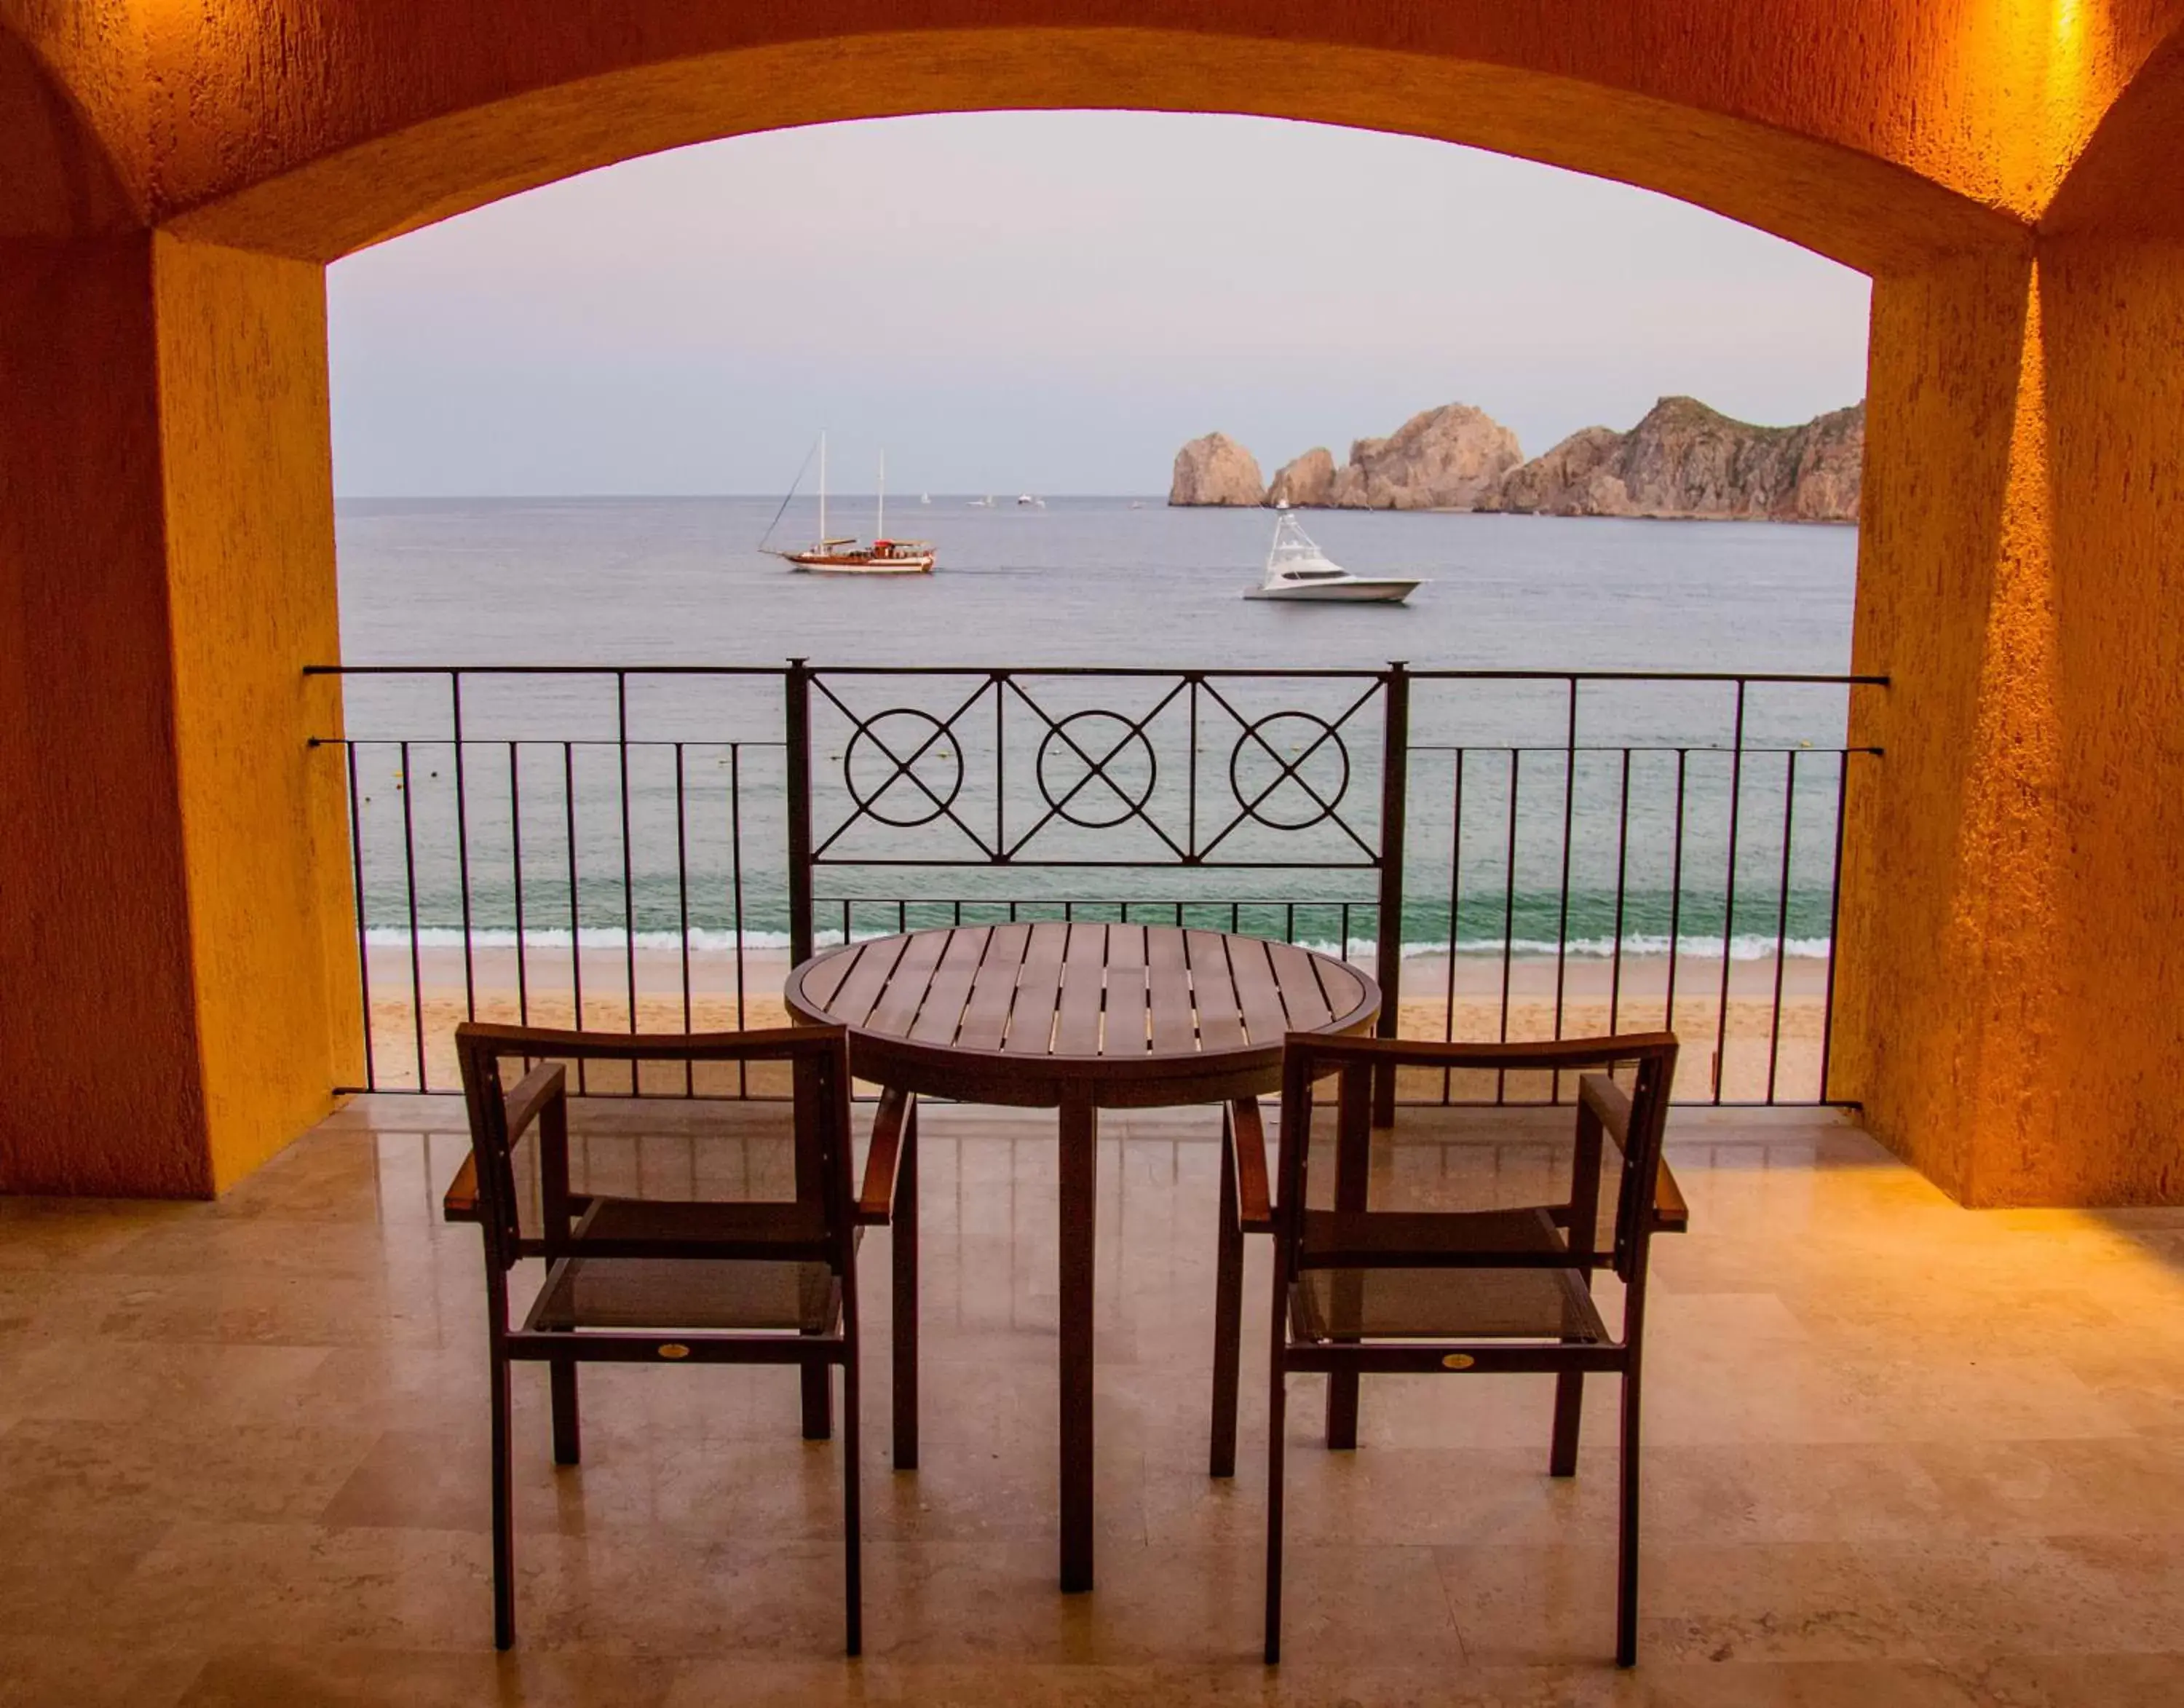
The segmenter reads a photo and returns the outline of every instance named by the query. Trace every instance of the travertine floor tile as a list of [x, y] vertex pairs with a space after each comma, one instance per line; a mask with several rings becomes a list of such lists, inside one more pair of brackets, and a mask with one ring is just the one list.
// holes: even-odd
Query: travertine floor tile
[[[1206, 1476], [1217, 1123], [1203, 1113], [1129, 1114], [1108, 1123], [1099, 1162], [1099, 1588], [1068, 1598], [1056, 1589], [1056, 1197], [1051, 1117], [932, 1108], [924, 1121], [923, 1469], [898, 1475], [889, 1459], [887, 1235], [866, 1242], [866, 1659], [842, 1661], [840, 1446], [800, 1440], [794, 1381], [778, 1370], [592, 1368], [582, 1375], [586, 1464], [553, 1466], [542, 1371], [515, 1379], [519, 1649], [490, 1648], [483, 1311], [476, 1232], [439, 1222], [438, 1194], [465, 1147], [448, 1101], [383, 1098], [349, 1108], [214, 1205], [0, 1203], [0, 1703], [203, 1708], [231, 1704], [1138, 1703], [1593, 1708], [2136, 1708], [2184, 1698], [2184, 1212], [1965, 1213], [1840, 1122], [1680, 1119], [1671, 1155], [1695, 1211], [1691, 1234], [1658, 1242], [1646, 1398], [1641, 1666], [1613, 1669], [1616, 1387], [1589, 1383], [1579, 1476], [1545, 1475], [1552, 1387], [1544, 1378], [1401, 1377], [1367, 1384], [1357, 1452], [1321, 1445], [1322, 1381], [1298, 1378], [1290, 1395], [1285, 1663], [1261, 1666], [1268, 1263], [1262, 1241], [1247, 1253], [1239, 1476]], [[1557, 1115], [1462, 1114], [1381, 1149], [1379, 1167], [1422, 1192], [1521, 1176]]]

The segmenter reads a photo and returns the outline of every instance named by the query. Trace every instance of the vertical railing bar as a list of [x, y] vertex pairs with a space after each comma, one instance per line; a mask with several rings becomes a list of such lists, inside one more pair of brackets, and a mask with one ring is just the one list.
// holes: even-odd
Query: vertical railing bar
[[[633, 862], [629, 776], [629, 751], [626, 671], [615, 672], [616, 686], [618, 784], [623, 885], [626, 974], [628, 1007], [628, 1030], [633, 1034], [639, 1030], [635, 949]], [[632, 1063], [632, 1096], [637, 1095], [638, 1067]]]
[[406, 739], [399, 743], [404, 825], [405, 889], [412, 977], [413, 1030], [419, 1091], [429, 1091], [421, 991], [421, 960], [416, 892], [410, 744]]
[[343, 744], [347, 767], [363, 1033], [365, 1083], [367, 1091], [377, 1091], [373, 1035], [373, 1017], [369, 965], [369, 943], [358, 774], [357, 744], [345, 740]]
[[[694, 1022], [688, 872], [685, 743], [678, 739], [674, 744], [677, 844], [677, 879], [678, 909], [678, 944], [682, 982], [682, 1020], [685, 1035], [691, 1033]], [[694, 1097], [694, 1062], [686, 1061], [686, 1097]]]
[[[1452, 791], [1451, 865], [1444, 1041], [1453, 1041], [1461, 899], [1461, 869], [1462, 853], [1462, 822], [1464, 780], [1468, 749], [1459, 746], [1455, 752]], [[1444, 1068], [1442, 1105], [1446, 1106], [1452, 1099], [1452, 1070]]]
[[[565, 826], [569, 892], [572, 992], [575, 1029], [581, 1030], [583, 1026], [581, 925], [575, 784], [572, 740], [561, 742], [564, 752]], [[587, 1090], [586, 1059], [580, 1057], [577, 1063], [579, 1095]]]
[[1187, 807], [1186, 850], [1194, 859], [1199, 853], [1197, 823], [1201, 678], [1193, 674], [1189, 679], [1188, 704], [1189, 725], [1187, 764]]
[[994, 806], [994, 850], [1002, 851], [1007, 848], [1006, 808], [1006, 678], [1003, 673], [990, 673], [989, 679], [994, 702], [995, 734], [994, 772], [995, 795]]
[[1720, 977], [1713, 1102], [1719, 1104], [1726, 1076], [1726, 1031], [1730, 997], [1734, 913], [1737, 879], [1743, 739], [1745, 726], [1747, 681], [1740, 677], [1736, 683], [1734, 730], [1727, 835], [1722, 970]]
[[[740, 743], [729, 743], [731, 862], [730, 879], [733, 926], [734, 935], [733, 959], [736, 1024], [738, 1030], [745, 1027], [745, 905], [744, 886], [741, 826]], [[748, 1062], [738, 1062], [738, 1097], [748, 1099]]]
[[1618, 1030], [1620, 980], [1625, 921], [1627, 873], [1629, 846], [1629, 810], [1631, 751], [1627, 745], [1622, 751], [1618, 806], [1618, 862], [1611, 954], [1611, 999], [1608, 1031], [1613, 1035]]
[[[1399, 1035], [1406, 856], [1410, 687], [1406, 661], [1390, 661], [1382, 686], [1384, 736], [1378, 905], [1376, 970], [1383, 1002], [1375, 1028], [1379, 1036], [1392, 1039]], [[1393, 1125], [1396, 1076], [1393, 1067], [1385, 1067], [1374, 1077], [1373, 1122], [1383, 1127]]]
[[799, 965], [812, 955], [815, 927], [811, 858], [812, 850], [809, 684], [810, 675], [805, 658], [790, 658], [783, 682], [786, 767], [784, 787], [791, 964]]
[[524, 900], [518, 740], [512, 739], [508, 742], [510, 812], [512, 880], [515, 951], [515, 969], [519, 1001], [519, 1024], [528, 1024], [527, 985], [527, 946]]
[[[1506, 1043], [1508, 1037], [1513, 944], [1514, 870], [1518, 844], [1520, 792], [1521, 749], [1510, 747], [1510, 780], [1504, 889], [1504, 924], [1498, 1040]], [[1506, 1069], [1496, 1069], [1496, 1105], [1500, 1107], [1506, 1100]]]
[[1786, 795], [1780, 885], [1778, 896], [1777, 937], [1767, 1084], [1765, 1102], [1774, 1103], [1779, 1058], [1786, 945], [1786, 926], [1790, 892], [1794, 809], [1798, 753], [1792, 748], [1786, 754]]
[[1846, 750], [1838, 756], [1838, 790], [1835, 823], [1833, 871], [1831, 875], [1827, 964], [1825, 991], [1819, 1100], [1823, 1104], [1830, 1102], [1830, 1079], [1843, 855], [1849, 751]]
[[[1574, 675], [1568, 678], [1565, 748], [1565, 786], [1562, 844], [1553, 1037], [1559, 1040], [1563, 1035], [1565, 1006], [1566, 970], [1574, 820], [1574, 801], [1579, 692], [1579, 679]], [[1560, 1104], [1560, 1071], [1552, 1075], [1551, 1102]]]
[[476, 1019], [476, 997], [472, 934], [472, 919], [468, 842], [462, 702], [460, 670], [451, 669], [448, 673], [451, 698], [451, 727], [454, 749], [453, 765], [456, 803], [456, 828], [461, 927], [462, 930], [466, 1018]]
[[1675, 801], [1675, 818], [1672, 845], [1671, 901], [1669, 936], [1669, 950], [1663, 1030], [1674, 1030], [1674, 1007], [1680, 952], [1680, 915], [1683, 855], [1685, 838], [1688, 748], [1678, 748]]

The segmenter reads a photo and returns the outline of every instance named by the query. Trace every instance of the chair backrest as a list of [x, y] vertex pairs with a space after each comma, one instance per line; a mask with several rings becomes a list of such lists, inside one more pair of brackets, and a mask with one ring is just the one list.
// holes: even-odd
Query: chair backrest
[[[794, 1192], [793, 1203], [772, 1199], [824, 1231], [825, 1239], [846, 1253], [854, 1236], [855, 1199], [850, 1107], [851, 1083], [845, 1028], [823, 1025], [709, 1034], [644, 1034], [571, 1030], [467, 1022], [458, 1026], [455, 1037], [476, 1166], [480, 1215], [493, 1255], [504, 1266], [515, 1261], [521, 1242], [519, 1190], [510, 1129], [509, 1066], [608, 1061], [635, 1063], [788, 1063], [794, 1086]], [[559, 1097], [542, 1115], [533, 1142], [566, 1144]], [[548, 1181], [548, 1243], [554, 1239], [554, 1182]], [[644, 1103], [671, 1106], [680, 1099], [644, 1098]]]
[[[1445, 1043], [1397, 1039], [1344, 1039], [1295, 1033], [1286, 1039], [1273, 1227], [1284, 1275], [1295, 1275], [1312, 1260], [1305, 1251], [1306, 1208], [1314, 1168], [1312, 1118], [1316, 1085], [1330, 1076], [1337, 1078], [1335, 1209], [1372, 1220], [1376, 1214], [1368, 1203], [1370, 1125], [1374, 1076], [1401, 1068], [1569, 1074], [1629, 1069], [1630, 1112], [1613, 1189], [1613, 1267], [1626, 1283], [1641, 1277], [1653, 1216], [1654, 1192], [1679, 1044], [1672, 1033], [1649, 1033], [1526, 1043]], [[1574, 1105], [1569, 1193], [1566, 1198], [1539, 1205], [1569, 1230], [1570, 1267], [1592, 1266], [1601, 1176], [1601, 1130], [1596, 1116], [1580, 1103]]]

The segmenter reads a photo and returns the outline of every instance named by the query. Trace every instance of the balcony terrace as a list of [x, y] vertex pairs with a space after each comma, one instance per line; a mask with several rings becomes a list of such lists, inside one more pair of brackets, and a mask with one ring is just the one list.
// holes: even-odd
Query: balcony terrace
[[[2184, 645], [2176, 500], [2184, 486], [2184, 0], [1576, 0], [1335, 7], [1279, 0], [635, 0], [543, 8], [495, 0], [0, 0], [0, 1703], [936, 1701], [2144, 1705], [2184, 1700], [2184, 1139], [2176, 1094], [2184, 1054]], [[1585, 717], [1608, 684], [1551, 673], [1516, 723], [1467, 726], [1455, 672], [1323, 673], [1247, 707], [1217, 673], [1110, 669], [1111, 702], [979, 668], [946, 700], [861, 699], [879, 673], [763, 666], [709, 710], [610, 668], [552, 719], [437, 665], [407, 707], [343, 669], [334, 561], [324, 268], [341, 255], [527, 187], [684, 142], [835, 120], [1019, 107], [1253, 113], [1484, 146], [1675, 196], [1799, 243], [1871, 276], [1870, 385], [1852, 676], [1818, 684], [1718, 678], [1714, 728]], [[447, 1052], [458, 1019], [504, 1013], [611, 1026], [759, 1020], [788, 959], [841, 935], [990, 918], [1157, 920], [1312, 942], [1381, 977], [1390, 1030], [1478, 1039], [1665, 1022], [1685, 1035], [1667, 1151], [1693, 1214], [1656, 1254], [1638, 1671], [1612, 1671], [1613, 1438], [1597, 1381], [1575, 1481], [1545, 1475], [1545, 1378], [1368, 1378], [1359, 1452], [1320, 1453], [1306, 1407], [1291, 1412], [1289, 1655], [1258, 1660], [1262, 1341], [1245, 1335], [1243, 1476], [1205, 1475], [1218, 1151], [1210, 1112], [1115, 1114], [1096, 1155], [1101, 1584], [1056, 1593], [1057, 1213], [1072, 1192], [1045, 1122], [952, 1104], [927, 1109], [926, 1460], [896, 1473], [869, 1387], [866, 1658], [839, 1659], [838, 1447], [797, 1439], [797, 1399], [778, 1372], [703, 1367], [590, 1372], [588, 1462], [553, 1468], [543, 1383], [515, 1384], [522, 1645], [492, 1652], [478, 1232], [439, 1220], [466, 1138]], [[1370, 1160], [1429, 1192], [1524, 1167], [1563, 1086], [1396, 1083], [1402, 1119]], [[598, 1156], [635, 1171], [687, 1141], [674, 1097], [648, 1099]], [[1833, 695], [1819, 729], [1769, 723], [1775, 688]], [[1151, 838], [1124, 853], [1055, 848], [1078, 834]], [[1248, 1309], [1268, 1293], [1266, 1241], [1251, 1241]], [[1248, 845], [1310, 834], [1334, 846], [1276, 857]]]

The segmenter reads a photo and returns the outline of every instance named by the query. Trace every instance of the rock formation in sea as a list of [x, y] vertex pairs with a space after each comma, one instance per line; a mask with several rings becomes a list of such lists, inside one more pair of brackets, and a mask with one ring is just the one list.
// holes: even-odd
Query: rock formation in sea
[[1285, 504], [1295, 507], [1323, 507], [1330, 505], [1336, 472], [1331, 453], [1325, 447], [1316, 447], [1282, 466], [1268, 488], [1266, 502], [1271, 505]]
[[1187, 443], [1176, 455], [1168, 502], [1171, 505], [1259, 506], [1265, 502], [1268, 494], [1257, 462], [1248, 449], [1217, 431]]
[[1626, 433], [1596, 426], [1583, 429], [1508, 475], [1496, 498], [1478, 508], [1552, 515], [1852, 522], [1858, 519], [1862, 478], [1864, 408], [1862, 403], [1796, 427], [1765, 427], [1735, 421], [1688, 397], [1667, 397]]
[[1353, 444], [1348, 465], [1335, 472], [1327, 504], [1340, 508], [1470, 510], [1498, 492], [1504, 477], [1524, 460], [1515, 434], [1479, 409], [1464, 404], [1451, 404], [1415, 415], [1389, 438], [1361, 439]]
[[1220, 433], [1192, 441], [1178, 454], [1169, 504], [1502, 511], [1557, 515], [1830, 522], [1858, 520], [1862, 483], [1864, 409], [1863, 402], [1794, 427], [1768, 427], [1736, 421], [1689, 397], [1664, 397], [1628, 433], [1589, 426], [1528, 463], [1513, 433], [1476, 407], [1455, 403], [1418, 414], [1387, 438], [1360, 438], [1339, 469], [1324, 448], [1315, 448], [1284, 466], [1267, 487], [1250, 452]]

